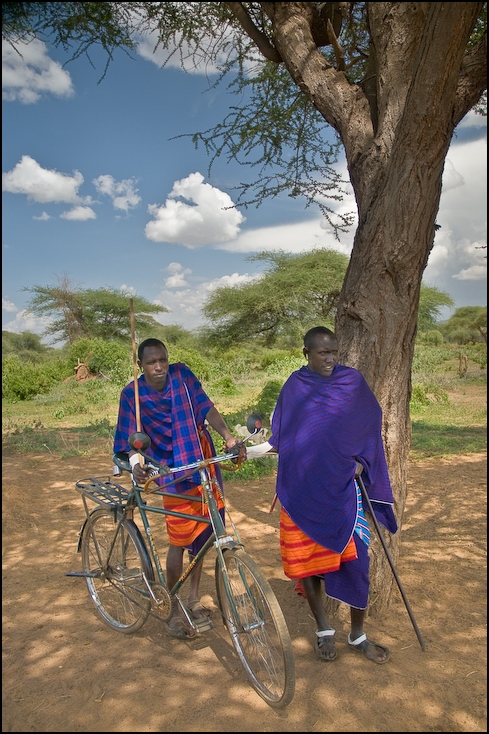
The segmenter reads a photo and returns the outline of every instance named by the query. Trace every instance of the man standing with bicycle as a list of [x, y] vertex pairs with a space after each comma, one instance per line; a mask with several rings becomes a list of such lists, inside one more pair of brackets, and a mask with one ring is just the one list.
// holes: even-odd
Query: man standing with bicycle
[[[151, 439], [151, 445], [147, 452], [156, 461], [171, 467], [195, 462], [215, 455], [215, 450], [206, 422], [224, 439], [227, 451], [238, 442], [192, 372], [184, 363], [169, 363], [168, 349], [159, 339], [149, 338], [140, 344], [138, 350], [138, 364], [143, 373], [138, 379], [138, 388], [141, 428]], [[172, 588], [182, 574], [184, 549], [188, 550], [190, 557], [195, 556], [210, 535], [211, 527], [205, 523], [166, 515], [166, 521], [169, 543], [166, 565], [168, 588]], [[128, 442], [129, 436], [137, 430], [134, 380], [121, 391], [118, 418], [114, 441], [114, 453], [129, 452], [134, 479], [140, 486], [150, 477], [148, 467], [140, 466], [138, 453], [131, 449]], [[201, 563], [189, 579], [189, 595], [187, 606], [194, 620], [210, 616], [210, 610], [203, 606], [199, 597], [199, 586], [202, 569]], [[170, 636], [180, 639], [186, 639], [194, 635], [179, 615], [178, 606], [174, 604], [171, 617], [165, 627]], [[165, 509], [193, 515], [201, 513], [201, 503], [163, 497]], [[198, 472], [173, 486], [173, 492], [184, 492], [193, 497], [201, 495], [200, 476]], [[213, 488], [223, 520], [222, 479], [218, 465], [209, 467], [214, 475]], [[162, 477], [156, 481], [164, 488], [166, 478]]]
[[338, 346], [335, 334], [324, 326], [311, 328], [305, 335], [303, 352], [308, 364], [292, 374], [282, 387], [272, 419], [272, 434], [267, 443], [248, 449], [248, 459], [273, 449], [279, 455], [276, 491], [281, 503], [280, 528], [281, 553], [284, 572], [289, 578], [298, 579], [296, 590], [306, 597], [316, 623], [315, 652], [320, 660], [331, 662], [336, 659], [335, 632], [326, 618], [322, 586], [328, 596], [350, 606], [351, 631], [347, 643], [375, 663], [382, 664], [390, 659], [390, 650], [368, 639], [363, 628], [369, 593], [369, 527], [363, 511], [361, 491], [354, 477], [361, 474], [377, 518], [392, 534], [398, 530], [393, 510], [394, 500], [388, 474], [381, 434], [382, 422], [381, 407], [359, 371], [337, 363]]

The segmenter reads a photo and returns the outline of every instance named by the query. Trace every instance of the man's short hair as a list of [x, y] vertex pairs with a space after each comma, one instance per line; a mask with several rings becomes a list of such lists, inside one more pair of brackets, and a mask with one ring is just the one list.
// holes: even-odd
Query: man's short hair
[[336, 338], [336, 336], [334, 332], [328, 328], [323, 326], [316, 326], [307, 331], [307, 332], [304, 336], [304, 347], [309, 350], [314, 342], [318, 336], [323, 336], [327, 335]]
[[166, 345], [160, 340], [156, 338], [148, 338], [139, 344], [137, 355], [138, 353], [138, 360], [142, 360], [143, 355], [145, 347], [150, 347], [163, 346], [168, 352]]

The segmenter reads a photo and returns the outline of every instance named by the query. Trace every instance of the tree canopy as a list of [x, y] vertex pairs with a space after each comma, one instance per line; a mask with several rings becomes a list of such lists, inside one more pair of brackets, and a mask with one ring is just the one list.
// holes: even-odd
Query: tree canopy
[[[334, 329], [339, 296], [348, 265], [348, 257], [335, 250], [321, 248], [298, 254], [280, 252], [264, 252], [248, 257], [249, 261], [264, 261], [269, 265], [260, 276], [249, 283], [219, 287], [207, 297], [202, 310], [211, 325], [200, 330], [208, 343], [228, 348], [239, 342], [253, 341], [268, 346], [291, 347], [301, 343], [302, 337], [311, 324], [321, 324]], [[443, 307], [454, 307], [453, 299], [440, 289], [422, 283], [420, 291], [420, 304], [418, 316], [418, 331], [426, 331], [436, 327]]]
[[130, 342], [131, 336], [130, 313], [130, 299], [133, 299], [135, 330], [147, 333], [150, 329], [161, 331], [161, 326], [150, 314], [169, 312], [165, 306], [153, 304], [141, 297], [123, 293], [115, 288], [81, 289], [64, 276], [57, 284], [45, 286], [38, 285], [23, 289], [32, 294], [27, 307], [33, 314], [49, 320], [44, 332], [44, 336], [52, 336], [54, 342], [67, 342], [71, 344], [82, 338], [100, 338], [110, 341]]
[[279, 338], [295, 346], [299, 343], [308, 323], [318, 320], [333, 327], [337, 301], [349, 259], [335, 250], [318, 249], [295, 256], [284, 252], [262, 252], [247, 259], [266, 262], [270, 265], [261, 276], [251, 282], [235, 286], [218, 288], [209, 295], [203, 306], [203, 312], [212, 324], [207, 333], [210, 341], [228, 347], [237, 342], [256, 339], [264, 345], [273, 346]]
[[420, 292], [420, 296], [418, 314], [418, 331], [426, 331], [436, 328], [440, 319], [443, 307], [448, 307], [452, 308], [456, 305], [452, 298], [448, 294], [433, 286], [428, 286], [422, 282]]
[[20, 359], [33, 362], [38, 362], [52, 350], [41, 342], [41, 336], [29, 331], [24, 331], [19, 334], [4, 330], [2, 330], [2, 357], [12, 354], [18, 355]]
[[487, 344], [487, 307], [477, 306], [458, 307], [454, 313], [443, 325], [442, 329], [445, 336], [449, 341], [455, 342], [461, 344], [482, 341]]

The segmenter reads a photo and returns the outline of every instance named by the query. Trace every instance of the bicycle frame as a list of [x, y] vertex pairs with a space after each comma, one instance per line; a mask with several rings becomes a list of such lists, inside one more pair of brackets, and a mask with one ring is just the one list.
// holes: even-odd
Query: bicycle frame
[[[216, 549], [215, 578], [218, 608], [244, 670], [255, 691], [272, 707], [282, 708], [290, 703], [294, 694], [295, 678], [293, 652], [285, 619], [271, 586], [253, 559], [246, 553], [237, 529], [228, 514], [232, 530], [227, 529], [213, 488], [217, 481], [210, 469], [210, 465], [238, 457], [235, 450], [230, 453], [205, 459], [183, 466], [168, 468], [146, 457], [150, 467], [160, 473], [150, 477], [143, 486], [137, 484], [132, 476], [132, 487], [126, 488], [108, 479], [96, 478], [76, 481], [76, 488], [82, 495], [86, 517], [80, 532], [78, 547], [82, 555], [83, 572], [70, 572], [65, 575], [85, 577], [90, 597], [103, 621], [111, 628], [127, 634], [137, 632], [150, 614], [165, 624], [175, 615], [175, 603], [185, 619], [187, 630], [199, 633], [212, 629], [214, 625], [208, 616], [194, 618], [191, 607], [186, 605], [180, 597], [180, 590], [212, 548]], [[212, 532], [199, 551], [193, 556], [172, 588], [168, 589], [165, 575], [151, 526], [150, 514], [179, 517], [209, 525]], [[207, 514], [192, 514], [149, 504], [145, 499], [148, 493], [205, 504]], [[203, 493], [198, 496], [167, 490], [198, 471]], [[122, 469], [132, 473], [127, 454], [116, 454], [113, 461]], [[149, 488], [160, 476], [180, 475], [163, 487]], [[141, 519], [142, 531], [134, 521], [135, 510]], [[88, 499], [101, 506], [90, 510]]]
[[[214, 545], [220, 558], [221, 566], [224, 566], [222, 554], [222, 547], [232, 548], [243, 545], [236, 528], [233, 524], [234, 536], [229, 534], [226, 529], [218, 509], [212, 490], [212, 480], [207, 465], [199, 470], [203, 492], [203, 498], [209, 512], [209, 518], [202, 515], [192, 515], [160, 507], [148, 506], [143, 502], [142, 495], [144, 489], [135, 484], [133, 488], [137, 506], [141, 517], [145, 534], [156, 573], [161, 584], [166, 585], [166, 578], [161, 564], [148, 517], [150, 513], [167, 516], [179, 517], [212, 525], [213, 533], [186, 567], [176, 583], [169, 591], [170, 597], [175, 597], [179, 601], [178, 592], [200, 562]], [[202, 502], [202, 496], [194, 499], [183, 493], [168, 492], [162, 489], [156, 489], [150, 493], [163, 497], [180, 497], [187, 501]], [[189, 623], [190, 621], [184, 605], [180, 605]]]
[[[94, 488], [115, 487], [122, 491], [119, 502], [110, 504], [118, 520], [111, 545], [106, 555], [109, 561], [117, 540], [121, 526], [125, 519], [133, 519], [133, 514], [136, 507], [140, 515], [149, 556], [149, 561], [156, 575], [156, 579], [143, 579], [154, 604], [159, 604], [151, 588], [151, 581], [155, 580], [166, 589], [166, 578], [153, 535], [148, 514], [179, 517], [211, 525], [213, 532], [200, 550], [187, 565], [172, 589], [168, 589], [169, 599], [176, 599], [190, 627], [196, 630], [203, 627], [191, 619], [178, 593], [185, 582], [214, 545], [225, 584], [229, 588], [229, 580], [222, 553], [223, 548], [244, 547], [236, 527], [232, 522], [234, 535], [230, 535], [226, 529], [217, 506], [212, 487], [213, 480], [208, 467], [212, 464], [235, 458], [235, 454], [228, 453], [175, 468], [165, 470], [165, 474], [199, 471], [202, 489], [202, 496], [194, 498], [185, 493], [170, 492], [158, 487], [149, 489], [149, 485], [158, 477], [152, 477], [142, 486], [138, 485], [132, 477], [132, 487], [123, 498], [124, 488], [110, 482], [101, 482], [96, 478], [78, 481], [75, 486], [81, 492], [85, 510], [86, 518], [79, 535], [78, 551], [80, 548], [85, 524], [91, 524], [91, 514], [87, 502], [87, 497], [101, 504], [108, 504], [95, 495]], [[209, 516], [189, 514], [154, 506], [148, 506], [142, 495], [147, 492], [162, 497], [181, 498], [188, 501], [207, 504]], [[96, 533], [92, 527], [93, 539], [97, 552], [99, 563], [103, 564]], [[130, 470], [124, 461], [113, 457], [120, 469]], [[86, 573], [72, 572], [67, 575], [86, 576]], [[237, 617], [237, 610], [232, 602], [232, 613]], [[175, 480], [176, 485], [185, 477]], [[127, 499], [123, 506], [121, 499]], [[156, 469], [161, 468], [150, 463]]]

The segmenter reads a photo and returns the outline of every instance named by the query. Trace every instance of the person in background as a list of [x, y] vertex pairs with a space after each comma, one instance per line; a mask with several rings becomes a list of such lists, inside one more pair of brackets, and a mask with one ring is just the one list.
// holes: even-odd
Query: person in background
[[[167, 347], [158, 339], [148, 338], [138, 346], [138, 364], [143, 373], [138, 378], [141, 430], [151, 438], [151, 444], [146, 453], [157, 461], [170, 467], [187, 464], [215, 455], [215, 448], [206, 424], [210, 425], [224, 440], [227, 451], [238, 441], [231, 433], [221, 415], [203, 389], [198, 379], [184, 363], [170, 363]], [[183, 556], [186, 548], [191, 559], [195, 556], [212, 532], [211, 526], [206, 523], [165, 515], [169, 544], [166, 562], [167, 586], [172, 589], [183, 571]], [[139, 465], [139, 454], [131, 449], [128, 442], [129, 436], [137, 430], [134, 380], [121, 391], [118, 416], [114, 440], [114, 453], [128, 452], [135, 481], [142, 486], [149, 477], [149, 467]], [[194, 619], [210, 616], [210, 610], [200, 602], [199, 587], [202, 568], [200, 564], [189, 580], [188, 610]], [[170, 635], [180, 640], [193, 635], [179, 613], [178, 604], [174, 602], [171, 617], [164, 627]], [[164, 508], [192, 515], [201, 514], [201, 503], [163, 497]], [[186, 492], [190, 496], [201, 496], [200, 474], [196, 473], [168, 489], [174, 492]], [[213, 489], [224, 521], [224, 504], [221, 496], [223, 484], [218, 465], [210, 465], [214, 480]], [[156, 480], [163, 490], [170, 478], [162, 477]], [[242, 458], [246, 458], [246, 451], [242, 449]]]
[[303, 352], [307, 365], [292, 373], [282, 387], [272, 418], [271, 435], [267, 442], [247, 449], [248, 459], [270, 452], [278, 453], [276, 492], [281, 504], [280, 525], [280, 545], [284, 574], [296, 581], [296, 590], [306, 597], [317, 626], [315, 634], [315, 652], [320, 660], [330, 662], [337, 659], [335, 631], [326, 617], [323, 590], [330, 597], [349, 605], [351, 627], [347, 644], [374, 663], [383, 664], [392, 656], [387, 648], [369, 639], [364, 631], [369, 592], [369, 526], [364, 513], [361, 494], [356, 478], [360, 473], [377, 519], [390, 533], [398, 531], [393, 508], [394, 500], [389, 478], [382, 439], [382, 413], [377, 399], [358, 370], [337, 363], [338, 345], [334, 331], [319, 325], [305, 333]]

